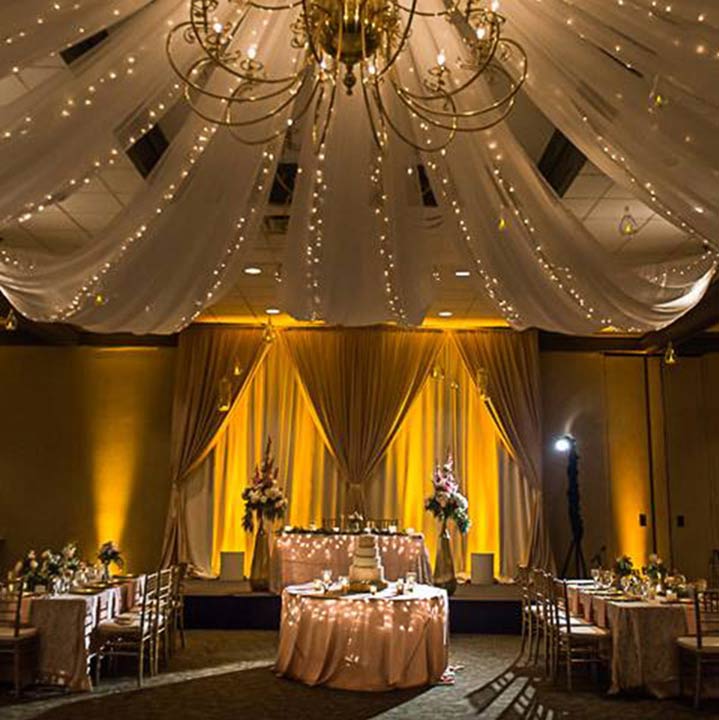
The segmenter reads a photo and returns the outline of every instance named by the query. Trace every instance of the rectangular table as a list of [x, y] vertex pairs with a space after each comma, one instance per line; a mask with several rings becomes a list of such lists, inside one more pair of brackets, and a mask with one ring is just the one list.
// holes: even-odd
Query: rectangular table
[[[319, 577], [324, 569], [330, 569], [335, 577], [348, 574], [358, 534], [346, 533], [323, 534], [310, 532], [306, 533], [280, 533], [274, 540], [270, 563], [270, 590], [278, 594], [287, 586], [308, 583]], [[428, 552], [421, 534], [405, 535], [407, 534], [378, 534], [378, 542], [386, 580], [395, 580], [411, 572], [417, 573], [417, 582], [431, 584], [432, 576]]]
[[89, 673], [89, 661], [93, 653], [94, 632], [99, 623], [129, 609], [136, 604], [142, 589], [142, 577], [86, 595], [64, 594], [52, 596], [29, 597], [30, 604], [29, 613], [30, 624], [38, 630], [39, 640], [39, 656], [37, 680], [42, 684], [60, 685], [74, 691], [90, 690], [92, 685]]
[[568, 593], [571, 612], [600, 627], [611, 630], [612, 636], [611, 679], [610, 694], [626, 690], [643, 689], [660, 698], [675, 696], [679, 694], [679, 659], [675, 642], [678, 637], [695, 633], [693, 606], [689, 604], [654, 601], [622, 601], [603, 596], [600, 590], [587, 585], [569, 586]]

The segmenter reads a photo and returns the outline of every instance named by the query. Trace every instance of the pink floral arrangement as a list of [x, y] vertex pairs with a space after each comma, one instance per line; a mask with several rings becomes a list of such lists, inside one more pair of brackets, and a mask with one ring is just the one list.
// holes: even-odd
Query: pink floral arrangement
[[461, 533], [466, 533], [471, 525], [471, 521], [468, 514], [468, 502], [466, 498], [459, 490], [459, 486], [455, 478], [453, 468], [453, 458], [449, 452], [447, 458], [443, 465], [437, 465], [434, 472], [433, 481], [433, 494], [425, 500], [425, 509], [430, 512], [438, 519], [443, 521], [453, 520]]

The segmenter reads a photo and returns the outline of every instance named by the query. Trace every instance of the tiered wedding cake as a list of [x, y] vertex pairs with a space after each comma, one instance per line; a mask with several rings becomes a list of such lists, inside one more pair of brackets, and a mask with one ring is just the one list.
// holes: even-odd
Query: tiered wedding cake
[[375, 585], [379, 591], [387, 586], [384, 577], [384, 570], [381, 561], [378, 543], [378, 538], [374, 535], [369, 534], [359, 536], [352, 563], [349, 572], [350, 590], [364, 592], [368, 591], [371, 585]]

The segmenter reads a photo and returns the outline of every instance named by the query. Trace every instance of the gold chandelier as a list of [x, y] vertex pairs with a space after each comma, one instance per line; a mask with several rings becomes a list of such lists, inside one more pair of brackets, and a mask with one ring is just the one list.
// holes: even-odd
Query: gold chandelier
[[[359, 0], [281, 0], [277, 6], [254, 0], [215, 0], [190, 0], [190, 19], [174, 27], [168, 34], [166, 46], [169, 62], [183, 83], [185, 97], [194, 111], [208, 121], [231, 128], [234, 135], [247, 144], [263, 144], [277, 138], [306, 115], [311, 117], [313, 138], [317, 148], [324, 142], [339, 91], [352, 96], [359, 85], [375, 143], [383, 149], [391, 132], [421, 152], [439, 152], [448, 146], [459, 132], [483, 131], [501, 122], [510, 112], [527, 73], [527, 55], [518, 43], [501, 35], [505, 19], [499, 12], [499, 0], [485, 6], [478, 0], [443, 0], [434, 12], [420, 11], [417, 0]], [[255, 41], [259, 30], [276, 20], [278, 13], [293, 13], [287, 18], [288, 36], [278, 50], [277, 42]], [[447, 27], [455, 38], [450, 43], [456, 57], [450, 57], [429, 28], [433, 22], [444, 23], [438, 35], [447, 40]], [[185, 68], [180, 60], [180, 51], [200, 47], [199, 56]], [[421, 22], [425, 35], [413, 45], [413, 34]], [[425, 47], [432, 42], [431, 61]], [[273, 71], [279, 60], [284, 72]], [[286, 70], [289, 57], [293, 68]]]

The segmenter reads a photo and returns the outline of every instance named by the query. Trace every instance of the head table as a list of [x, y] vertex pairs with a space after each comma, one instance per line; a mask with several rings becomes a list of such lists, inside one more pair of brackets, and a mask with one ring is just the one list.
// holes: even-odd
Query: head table
[[81, 594], [67, 594], [35, 596], [29, 595], [25, 598], [30, 625], [37, 629], [39, 637], [38, 681], [44, 684], [60, 685], [74, 691], [90, 690], [92, 686], [89, 673], [89, 661], [94, 651], [94, 632], [99, 623], [133, 607], [141, 596], [143, 579], [139, 577], [105, 588], [89, 589]]
[[624, 690], [644, 689], [660, 698], [679, 695], [679, 675], [678, 654], [675, 644], [677, 637], [695, 634], [695, 622], [692, 602], [665, 602], [661, 600], [613, 600], [606, 591], [589, 584], [568, 586], [568, 595], [571, 611], [602, 628], [610, 629], [612, 636], [611, 677], [610, 692], [615, 693]]
[[446, 670], [448, 659], [448, 598], [445, 590], [426, 585], [417, 585], [412, 592], [398, 595], [394, 584], [390, 583], [388, 588], [374, 595], [359, 594], [336, 597], [325, 595], [309, 586], [287, 587], [282, 594], [282, 609], [279, 646], [275, 669], [278, 675], [298, 680], [310, 685], [322, 685], [349, 690], [378, 691], [423, 686], [437, 682]]
[[[277, 535], [274, 541], [270, 565], [270, 589], [278, 594], [286, 586], [307, 583], [321, 576], [323, 570], [329, 569], [335, 577], [348, 574], [359, 534], [345, 533], [284, 532]], [[432, 577], [428, 552], [422, 534], [378, 534], [378, 542], [386, 578], [393, 581], [413, 571], [419, 583], [431, 583]]]

